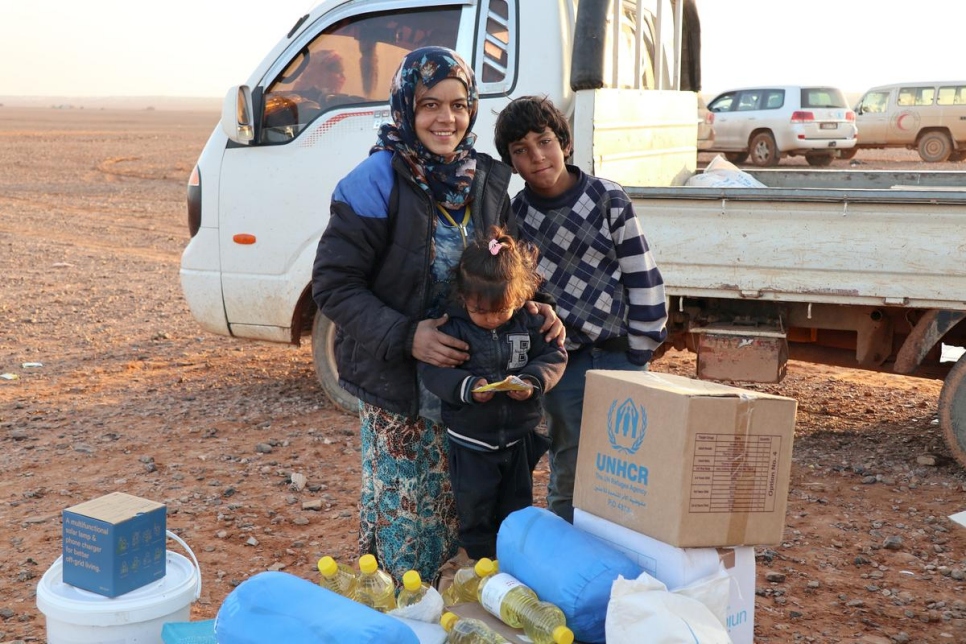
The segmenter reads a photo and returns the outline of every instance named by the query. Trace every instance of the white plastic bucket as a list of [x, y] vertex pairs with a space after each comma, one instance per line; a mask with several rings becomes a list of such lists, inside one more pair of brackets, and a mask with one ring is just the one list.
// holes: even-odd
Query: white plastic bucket
[[105, 597], [64, 583], [62, 576], [62, 557], [58, 558], [42, 577], [37, 589], [37, 607], [46, 616], [47, 644], [160, 644], [163, 623], [189, 621], [191, 604], [201, 595], [200, 567], [194, 554], [184, 541], [169, 530], [166, 535], [180, 544], [190, 554], [191, 560], [177, 553], [166, 551], [166, 575], [161, 579], [114, 598]]

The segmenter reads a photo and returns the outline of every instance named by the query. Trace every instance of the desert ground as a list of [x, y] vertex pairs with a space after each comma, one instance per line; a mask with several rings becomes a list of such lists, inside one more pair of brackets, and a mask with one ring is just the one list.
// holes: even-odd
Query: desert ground
[[[117, 490], [166, 503], [169, 528], [185, 540], [198, 558], [203, 585], [191, 618], [210, 619], [236, 584], [263, 570], [282, 570], [314, 581], [316, 560], [325, 553], [350, 562], [356, 555], [359, 456], [356, 418], [331, 406], [314, 378], [309, 344], [299, 347], [236, 340], [205, 333], [191, 317], [179, 287], [179, 259], [188, 239], [185, 202], [186, 179], [219, 115], [214, 111], [0, 109], [0, 380], [0, 642], [45, 642], [45, 617], [36, 606], [37, 583], [61, 552], [61, 510]], [[799, 402], [786, 527], [781, 545], [756, 548], [756, 642], [861, 642], [866, 644], [966, 642], [966, 531], [946, 518], [966, 508], [966, 470], [950, 458], [935, 417], [940, 382], [793, 362], [783, 383], [753, 387], [794, 398]], [[923, 168], [914, 152], [896, 153], [861, 152], [855, 159], [866, 167]], [[694, 376], [694, 357], [672, 350], [654, 363], [653, 370]], [[536, 497], [542, 501], [547, 477], [545, 460], [538, 468]], [[966, 164], [944, 164], [930, 169], [966, 169]]]

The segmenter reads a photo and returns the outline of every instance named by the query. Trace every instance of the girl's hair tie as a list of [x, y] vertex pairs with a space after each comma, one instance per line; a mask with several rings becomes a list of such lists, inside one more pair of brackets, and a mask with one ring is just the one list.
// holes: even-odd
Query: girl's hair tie
[[499, 254], [501, 247], [502, 249], [502, 244], [498, 240], [494, 238], [495, 239], [491, 239], [488, 245], [488, 249], [491, 255], [496, 256]]

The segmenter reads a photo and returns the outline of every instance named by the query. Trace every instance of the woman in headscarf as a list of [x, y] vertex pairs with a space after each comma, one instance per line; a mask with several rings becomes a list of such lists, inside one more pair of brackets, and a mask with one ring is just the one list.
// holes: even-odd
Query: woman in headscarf
[[[457, 520], [448, 476], [446, 432], [439, 419], [439, 401], [422, 386], [417, 375], [417, 361], [452, 368], [468, 359], [468, 345], [437, 330], [447, 319], [443, 313], [450, 292], [450, 275], [469, 239], [496, 224], [515, 233], [507, 191], [511, 173], [509, 167], [474, 149], [478, 94], [473, 71], [455, 51], [441, 47], [425, 47], [408, 53], [392, 80], [390, 103], [393, 122], [382, 126], [369, 156], [339, 182], [333, 194], [329, 223], [320, 241], [313, 271], [313, 296], [322, 313], [337, 325], [336, 356], [341, 386], [360, 399], [362, 478], [360, 517], [360, 552], [375, 554], [380, 563], [398, 581], [407, 570], [416, 569], [425, 581], [435, 580], [442, 564], [456, 554]], [[562, 339], [563, 327], [549, 305], [527, 304], [548, 318], [544, 330], [549, 339]]]

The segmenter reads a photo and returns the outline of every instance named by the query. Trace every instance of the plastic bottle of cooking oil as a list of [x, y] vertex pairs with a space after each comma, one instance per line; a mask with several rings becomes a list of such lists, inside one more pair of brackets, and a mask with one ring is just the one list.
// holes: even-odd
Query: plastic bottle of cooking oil
[[395, 584], [390, 574], [379, 568], [375, 556], [368, 554], [360, 557], [358, 563], [360, 572], [358, 576], [357, 584], [352, 598], [361, 603], [382, 612], [388, 612], [396, 607], [395, 594]]
[[455, 604], [478, 601], [477, 590], [481, 579], [495, 573], [497, 569], [496, 562], [487, 558], [481, 558], [474, 565], [461, 568], [455, 573], [452, 584], [443, 591], [444, 606], [451, 606]]
[[426, 595], [428, 590], [428, 586], [422, 583], [421, 577], [417, 570], [409, 570], [402, 577], [403, 586], [398, 595], [396, 603], [398, 608], [403, 608], [420, 602]]
[[566, 625], [566, 620], [562, 611], [552, 603], [541, 601], [533, 590], [507, 573], [497, 573], [481, 580], [478, 590], [479, 601], [486, 610], [513, 628], [522, 628], [527, 636], [536, 644], [572, 644], [574, 637], [573, 633]]
[[344, 564], [337, 563], [331, 556], [323, 556], [318, 562], [317, 566], [320, 573], [319, 585], [343, 596], [351, 598], [357, 582], [357, 576], [354, 570], [350, 567]]
[[447, 632], [446, 642], [452, 644], [510, 644], [507, 640], [480, 620], [472, 618], [461, 617], [451, 612], [445, 612], [439, 622]]

